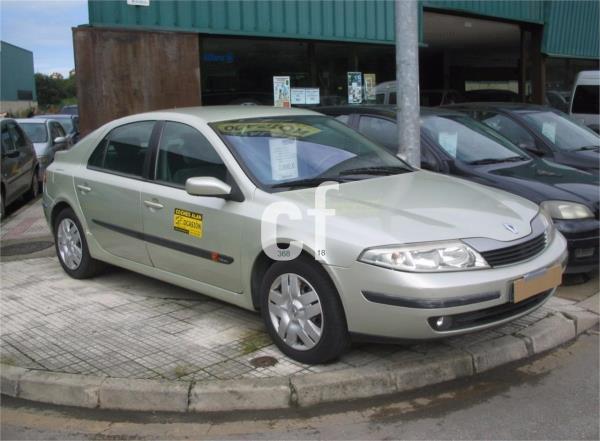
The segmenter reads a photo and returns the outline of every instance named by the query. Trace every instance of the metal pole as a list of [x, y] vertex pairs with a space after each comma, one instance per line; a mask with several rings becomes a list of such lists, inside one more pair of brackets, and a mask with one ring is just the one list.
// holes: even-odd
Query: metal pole
[[418, 51], [418, 0], [395, 0], [396, 68], [397, 123], [398, 131], [398, 155], [413, 166], [420, 167], [420, 128], [419, 124], [420, 118], [419, 86]]

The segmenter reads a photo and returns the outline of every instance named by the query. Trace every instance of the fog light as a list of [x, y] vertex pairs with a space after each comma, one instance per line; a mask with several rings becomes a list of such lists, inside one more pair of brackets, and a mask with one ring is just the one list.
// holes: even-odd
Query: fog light
[[581, 258], [590, 257], [594, 255], [595, 248], [586, 248], [584, 249], [576, 249], [575, 252], [575, 258]]
[[452, 323], [452, 319], [449, 317], [444, 316], [440, 316], [440, 317], [435, 318], [432, 320], [430, 320], [430, 323], [433, 323], [434, 328], [439, 331], [443, 331], [448, 329], [451, 327]]

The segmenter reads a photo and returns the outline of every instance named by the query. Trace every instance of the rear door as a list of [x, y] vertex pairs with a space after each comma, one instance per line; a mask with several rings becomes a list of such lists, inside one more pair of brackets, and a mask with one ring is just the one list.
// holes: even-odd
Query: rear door
[[150, 146], [154, 139], [153, 132], [156, 121], [141, 121], [120, 126], [112, 130], [99, 144], [90, 157], [88, 164], [74, 180], [79, 202], [85, 217], [88, 228], [100, 246], [108, 253], [137, 263], [152, 266], [148, 255], [143, 238], [143, 229], [140, 197], [142, 189], [146, 183], [146, 175], [148, 171]]
[[5, 190], [6, 204], [10, 203], [17, 195], [20, 195], [23, 189], [19, 188], [17, 179], [20, 175], [19, 162], [19, 153], [14, 144], [8, 128], [8, 122], [3, 122], [1, 126], [1, 133], [2, 161], [1, 165], [2, 175], [2, 180], [5, 184]]
[[229, 180], [226, 166], [212, 145], [196, 128], [177, 122], [165, 122], [160, 139], [156, 162], [154, 183], [149, 183], [142, 193], [142, 203], [144, 234], [150, 256], [154, 265], [163, 270], [234, 292], [242, 292], [241, 277], [240, 248], [243, 220], [238, 213], [239, 202], [213, 197], [191, 196], [185, 190], [186, 179], [193, 177], [214, 177], [224, 181]]

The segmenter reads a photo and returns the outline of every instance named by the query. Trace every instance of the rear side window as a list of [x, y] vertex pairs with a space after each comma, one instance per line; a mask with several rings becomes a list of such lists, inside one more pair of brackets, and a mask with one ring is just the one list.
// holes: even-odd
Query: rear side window
[[185, 124], [172, 122], [167, 122], [164, 127], [159, 147], [158, 159], [156, 167], [156, 180], [165, 183], [183, 187], [189, 177], [215, 177], [225, 182], [227, 171], [225, 165], [208, 140], [197, 130]]
[[599, 94], [600, 86], [588, 85], [578, 85], [575, 91], [572, 107], [572, 113], [579, 114], [600, 114]]
[[142, 176], [145, 159], [149, 148], [150, 140], [155, 121], [144, 121], [142, 122], [128, 124], [114, 129], [103, 139], [91, 156], [88, 162], [88, 166], [119, 174], [123, 174], [138, 177]]

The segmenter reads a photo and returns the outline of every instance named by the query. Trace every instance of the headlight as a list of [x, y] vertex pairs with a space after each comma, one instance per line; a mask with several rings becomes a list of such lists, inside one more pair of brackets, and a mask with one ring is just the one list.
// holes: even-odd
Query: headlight
[[578, 203], [563, 201], [545, 201], [539, 206], [553, 219], [563, 220], [593, 218], [594, 216], [587, 206]]
[[411, 272], [433, 272], [456, 271], [489, 268], [488, 264], [482, 256], [469, 246], [459, 241], [433, 242], [401, 246], [372, 248], [364, 251], [359, 258], [361, 262], [396, 270]]

